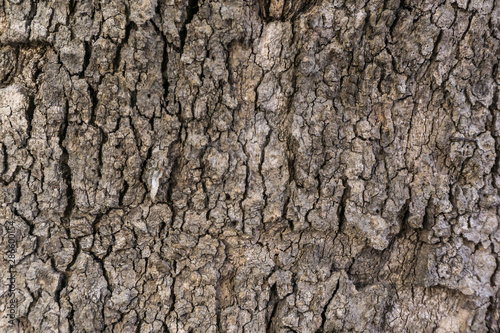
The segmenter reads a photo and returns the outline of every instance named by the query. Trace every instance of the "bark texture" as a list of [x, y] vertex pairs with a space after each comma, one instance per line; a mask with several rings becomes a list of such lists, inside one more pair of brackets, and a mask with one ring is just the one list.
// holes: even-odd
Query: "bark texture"
[[[500, 116], [498, 107], [500, 16], [500, 0], [315, 0], [112, 0], [1, 0], [0, 7], [0, 220], [2, 224], [0, 311], [7, 312], [8, 299], [7, 224], [15, 226], [17, 324], [22, 332], [499, 332], [500, 306], [500, 174]], [[16, 331], [4, 314], [0, 317], [1, 332]]]

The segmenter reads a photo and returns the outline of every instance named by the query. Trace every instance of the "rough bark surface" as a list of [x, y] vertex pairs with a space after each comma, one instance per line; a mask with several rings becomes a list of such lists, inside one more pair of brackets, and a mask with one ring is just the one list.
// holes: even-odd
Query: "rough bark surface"
[[[17, 324], [20, 332], [499, 332], [500, 306], [500, 174], [500, 116], [498, 107], [500, 16], [500, 1], [483, 0], [316, 0], [138, 0], [53, 0], [45, 1], [1, 0], [0, 7], [0, 220], [2, 224], [0, 311], [7, 313], [8, 297], [7, 224], [15, 228]], [[0, 317], [1, 332], [16, 331], [6, 315]]]

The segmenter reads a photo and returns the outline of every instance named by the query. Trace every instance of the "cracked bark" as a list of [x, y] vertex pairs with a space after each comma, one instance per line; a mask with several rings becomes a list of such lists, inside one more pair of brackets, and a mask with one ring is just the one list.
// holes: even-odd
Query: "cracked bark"
[[[268, 0], [234, 1], [190, 0], [50, 1], [0, 0], [0, 220], [2, 228], [0, 279], [8, 281], [6, 222], [14, 224], [18, 243], [16, 255], [17, 319], [21, 332], [499, 332], [500, 306], [500, 153], [500, 114], [498, 109], [500, 1], [450, 0], [437, 1], [395, 0], [340, 1]], [[0, 309], [6, 311], [8, 288], [1, 284]], [[5, 316], [0, 316], [0, 332], [15, 331]]]

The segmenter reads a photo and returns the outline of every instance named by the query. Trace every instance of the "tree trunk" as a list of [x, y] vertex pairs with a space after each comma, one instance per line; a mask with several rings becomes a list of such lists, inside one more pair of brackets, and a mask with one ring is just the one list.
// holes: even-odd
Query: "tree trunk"
[[4, 0], [0, 4], [0, 221], [2, 225], [0, 332], [499, 332], [500, 306], [500, 154], [499, 71], [500, 0], [363, 0], [250, 0], [246, 1], [212, 0], [58, 0], [42, 1]]

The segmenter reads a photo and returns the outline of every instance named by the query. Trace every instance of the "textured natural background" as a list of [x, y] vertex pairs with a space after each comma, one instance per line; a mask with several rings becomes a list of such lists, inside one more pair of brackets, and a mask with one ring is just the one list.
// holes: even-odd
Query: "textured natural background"
[[[500, 172], [499, 52], [500, 42], [500, 0], [372, 0], [368, 1], [246, 0], [54, 0], [46, 1], [0, 0], [0, 217], [2, 236], [0, 271], [0, 332], [16, 331], [7, 321], [7, 223], [14, 224], [18, 241], [16, 282], [19, 332], [499, 332], [500, 304]], [[157, 179], [159, 189], [153, 201], [151, 192]]]

